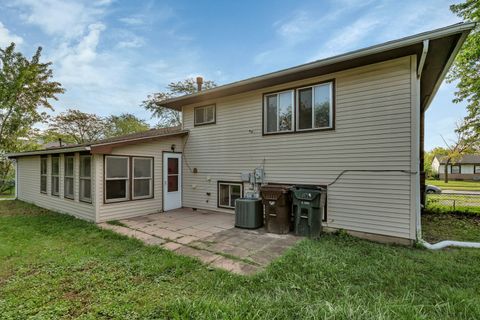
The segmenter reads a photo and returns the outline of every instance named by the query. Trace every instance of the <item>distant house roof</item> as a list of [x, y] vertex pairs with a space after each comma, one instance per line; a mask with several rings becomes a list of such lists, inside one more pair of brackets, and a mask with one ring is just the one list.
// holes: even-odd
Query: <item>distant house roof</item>
[[56, 147], [38, 150], [7, 154], [7, 157], [14, 158], [24, 156], [50, 154], [64, 153], [71, 152], [88, 151], [91, 153], [106, 153], [110, 152], [112, 148], [122, 146], [145, 142], [160, 139], [169, 136], [188, 135], [188, 130], [182, 130], [181, 127], [169, 127], [171, 128], [152, 129], [136, 133], [120, 136], [109, 138], [82, 144], [74, 144], [60, 147]]
[[[465, 155], [459, 160], [454, 162], [454, 163], [463, 164], [480, 164], [480, 155], [467, 154], [469, 155]], [[440, 163], [441, 164], [446, 164], [447, 160], [447, 157], [445, 156], [436, 156], [436, 157]]]
[[475, 23], [460, 23], [377, 45], [301, 65], [235, 82], [195, 93], [169, 99], [161, 104], [172, 109], [181, 110], [183, 106], [196, 103], [204, 103], [208, 100], [220, 98], [290, 82], [309, 78], [393, 59], [411, 55], [416, 55], [419, 62], [417, 72], [422, 74], [420, 81], [420, 102], [422, 110], [426, 110], [436, 93], [455, 57], [470, 31], [475, 27]]

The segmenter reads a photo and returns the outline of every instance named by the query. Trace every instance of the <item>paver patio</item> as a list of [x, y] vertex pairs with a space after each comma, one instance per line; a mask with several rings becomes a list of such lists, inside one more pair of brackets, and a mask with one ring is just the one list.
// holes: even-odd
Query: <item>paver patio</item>
[[180, 254], [196, 258], [210, 266], [220, 268], [240, 274], [250, 274], [260, 271], [272, 261], [280, 256], [290, 247], [302, 238], [289, 234], [279, 235], [266, 233], [263, 228], [255, 230], [241, 229], [233, 227], [235, 218], [233, 214], [202, 210], [195, 210], [188, 208], [182, 208], [176, 210], [121, 220], [118, 224], [101, 223], [99, 226], [140, 240], [149, 245], [157, 245]]

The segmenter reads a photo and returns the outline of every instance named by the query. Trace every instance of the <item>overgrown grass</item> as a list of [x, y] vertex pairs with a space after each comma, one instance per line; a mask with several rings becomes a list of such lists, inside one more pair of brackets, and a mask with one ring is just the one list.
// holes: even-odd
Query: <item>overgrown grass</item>
[[16, 201], [0, 202], [0, 314], [2, 319], [21, 319], [31, 317], [39, 319], [75, 318], [90, 319], [163, 319], [167, 318], [214, 319], [305, 319], [309, 318], [372, 319], [419, 319], [471, 319], [480, 318], [480, 262], [480, 250], [468, 249], [454, 249], [435, 251], [377, 244], [345, 236], [325, 235], [318, 241], [304, 240], [261, 273], [251, 277], [245, 277], [207, 268], [195, 260], [177, 255], [157, 247], [148, 247], [137, 241], [98, 228], [93, 224], [55, 213]]
[[447, 190], [460, 190], [469, 191], [467, 190], [474, 191], [480, 191], [480, 181], [476, 182], [477, 181], [450, 181], [446, 183], [442, 180], [437, 180], [429, 179], [425, 181], [427, 185], [433, 185], [441, 188]]
[[434, 243], [444, 240], [448, 240], [469, 241], [480, 242], [480, 217], [458, 214], [453, 214], [433, 212], [429, 212], [422, 214], [422, 230], [423, 238], [429, 242]]

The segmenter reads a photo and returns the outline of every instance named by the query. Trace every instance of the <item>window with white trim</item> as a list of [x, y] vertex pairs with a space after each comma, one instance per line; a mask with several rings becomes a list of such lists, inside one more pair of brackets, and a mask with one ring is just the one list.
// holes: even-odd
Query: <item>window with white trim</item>
[[333, 83], [331, 82], [321, 84], [303, 88], [297, 89], [297, 94], [298, 98], [296, 111], [297, 115], [296, 127], [298, 131], [317, 129], [326, 129], [332, 127], [333, 103]]
[[74, 199], [74, 157], [73, 155], [71, 156], [64, 156], [64, 197], [70, 199]]
[[129, 157], [121, 156], [105, 156], [105, 202], [113, 202], [124, 201], [129, 199], [129, 180], [130, 176], [129, 167]]
[[40, 192], [43, 193], [47, 193], [47, 164], [48, 158], [46, 157], [41, 157], [40, 167]]
[[196, 107], [194, 109], [194, 125], [202, 125], [215, 123], [215, 116], [216, 111], [215, 109], [215, 105], [210, 105], [206, 106]]
[[59, 156], [52, 156], [51, 159], [51, 194], [55, 196], [59, 196], [59, 172], [60, 172], [59, 168], [60, 160]]
[[91, 202], [91, 156], [87, 155], [80, 155], [80, 162], [79, 185], [79, 200], [85, 202]]
[[151, 198], [153, 195], [153, 158], [136, 157], [132, 157], [133, 173], [133, 194], [132, 199], [138, 199]]
[[241, 198], [243, 193], [243, 186], [241, 183], [219, 182], [218, 185], [218, 206], [224, 208], [235, 209], [235, 200]]
[[293, 90], [282, 92], [269, 94], [264, 97], [264, 131], [266, 134], [271, 133], [286, 132], [293, 131], [293, 117], [294, 95]]

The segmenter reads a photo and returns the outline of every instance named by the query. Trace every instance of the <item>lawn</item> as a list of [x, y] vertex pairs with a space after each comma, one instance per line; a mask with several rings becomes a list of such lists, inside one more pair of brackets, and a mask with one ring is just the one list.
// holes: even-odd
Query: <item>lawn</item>
[[249, 278], [207, 268], [195, 260], [179, 256], [158, 247], [148, 247], [139, 242], [98, 228], [94, 225], [65, 215], [56, 214], [18, 201], [1, 201], [0, 206], [0, 312], [2, 319], [22, 319], [30, 317], [38, 319], [78, 318], [85, 319], [163, 319], [167, 318], [214, 319], [324, 319], [413, 319], [471, 319], [480, 318], [480, 249], [452, 249], [437, 251], [372, 243], [340, 234], [323, 236], [319, 241], [304, 240], [261, 273]]
[[480, 191], [480, 180], [479, 182], [469, 181], [450, 181], [446, 183], [442, 180], [426, 180], [426, 184], [429, 185], [433, 185], [441, 188], [447, 190], [453, 190], [474, 191]]
[[457, 215], [441, 213], [430, 213], [422, 214], [422, 228], [423, 238], [430, 243], [435, 243], [444, 240], [450, 240], [469, 241], [480, 242], [480, 216], [476, 217], [472, 217], [467, 215]]

